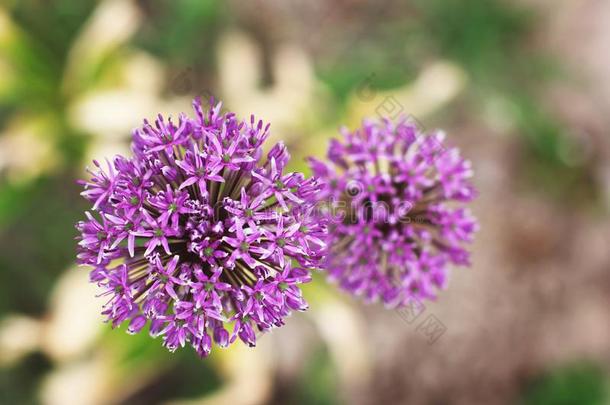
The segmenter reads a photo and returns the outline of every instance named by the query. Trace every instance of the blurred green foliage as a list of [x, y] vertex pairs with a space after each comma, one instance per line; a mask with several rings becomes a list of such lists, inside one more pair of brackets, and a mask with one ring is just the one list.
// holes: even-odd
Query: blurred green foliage
[[295, 403], [317, 405], [333, 405], [338, 403], [336, 387], [339, 382], [337, 377], [335, 368], [327, 350], [321, 347], [309, 357], [307, 364], [305, 364], [303, 374], [299, 380], [299, 386], [296, 387], [295, 397]]
[[229, 17], [226, 3], [213, 0], [179, 0], [175, 1], [163, 0], [154, 0], [142, 2], [147, 19], [135, 40], [135, 44], [140, 46], [163, 58], [168, 63], [184, 64], [189, 66], [203, 64], [211, 70], [214, 66], [216, 45], [221, 28], [226, 27]]
[[610, 403], [610, 376], [595, 364], [587, 363], [576, 363], [554, 369], [530, 383], [526, 389], [521, 404], [526, 405], [604, 405]]
[[527, 34], [533, 21], [531, 13], [527, 10], [500, 0], [417, 0], [420, 16], [418, 29], [428, 37], [431, 44], [440, 54], [459, 63], [470, 73], [475, 82], [497, 86], [500, 81], [519, 74], [524, 65], [519, 58], [514, 58], [515, 55], [523, 52], [523, 41], [527, 39]]
[[38, 391], [40, 379], [52, 369], [52, 362], [40, 353], [33, 353], [12, 367], [4, 368], [0, 367], [0, 404], [5, 405], [30, 405], [39, 404]]
[[19, 38], [7, 49], [3, 49], [4, 54], [19, 74], [10, 94], [2, 100], [2, 106], [8, 105], [23, 110], [41, 113], [51, 112], [59, 115], [65, 102], [60, 88], [69, 51], [78, 32], [97, 3], [91, 0], [76, 2], [69, 0], [53, 1], [53, 7], [46, 8], [41, 12], [42, 2], [35, 0], [16, 1], [10, 9], [13, 21], [18, 27]]
[[167, 357], [167, 350], [156, 342], [152, 343], [150, 337], [145, 333], [130, 335], [126, 333], [126, 327], [121, 327], [119, 331], [109, 331], [104, 337], [104, 345], [111, 349], [119, 348], [120, 353], [114, 353], [120, 362], [115, 366], [115, 373], [126, 378], [142, 369], [161, 370], [161, 372], [155, 372], [153, 380], [130, 395], [122, 403], [131, 405], [150, 404], [151, 397], [155, 399], [156, 403], [177, 399], [199, 398], [214, 391], [221, 386], [221, 380], [214, 368], [213, 358], [203, 362], [190, 349], [176, 351], [171, 357]]
[[[10, 310], [39, 315], [44, 313], [49, 295], [57, 278], [74, 261], [75, 251], [74, 238], [76, 234], [74, 225], [87, 207], [80, 197], [75, 177], [69, 173], [62, 173], [57, 176], [40, 178], [31, 183], [23, 185], [8, 185], [0, 188], [0, 285], [2, 289], [0, 296], [0, 313]], [[27, 295], [23, 292], [27, 285]]]
[[404, 25], [405, 21], [400, 20], [390, 22], [378, 30], [374, 29], [363, 32], [356, 31], [341, 48], [338, 54], [319, 61], [317, 71], [318, 77], [327, 85], [339, 103], [344, 103], [350, 94], [365, 83], [373, 89], [378, 90], [391, 89], [406, 84], [417, 75], [418, 62], [410, 59], [403, 42], [404, 37], [409, 38], [414, 34]]

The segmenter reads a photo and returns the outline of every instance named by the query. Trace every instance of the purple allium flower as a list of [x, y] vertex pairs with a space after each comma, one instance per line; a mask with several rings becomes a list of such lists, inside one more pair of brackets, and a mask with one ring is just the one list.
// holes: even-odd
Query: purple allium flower
[[208, 356], [213, 342], [224, 348], [238, 338], [252, 346], [256, 344], [256, 332], [283, 325], [285, 317], [293, 310], [305, 310], [307, 306], [298, 284], [310, 281], [309, 269], [317, 267], [324, 244], [324, 226], [310, 224], [315, 195], [320, 189], [318, 182], [299, 173], [286, 173], [284, 169], [290, 157], [282, 143], [275, 145], [264, 158], [262, 146], [269, 133], [269, 127], [253, 118], [248, 122], [238, 120], [233, 113], [220, 114], [221, 103], [204, 112], [199, 100], [194, 100], [195, 120], [181, 114], [178, 123], [158, 117], [154, 124], [147, 122], [133, 133], [133, 158], [118, 156], [104, 169], [97, 161], [82, 195], [94, 205], [77, 227], [80, 232], [78, 262], [91, 268], [91, 280], [101, 286], [108, 301], [102, 310], [114, 327], [128, 321], [128, 333], [137, 333], [148, 324], [151, 336], [162, 336], [164, 345], [171, 351], [190, 343], [201, 356]]
[[328, 222], [328, 251], [322, 264], [331, 281], [337, 282], [342, 289], [371, 301], [381, 300], [388, 307], [405, 306], [412, 299], [436, 298], [436, 289], [445, 288], [448, 264], [469, 265], [469, 255], [463, 245], [471, 241], [478, 225], [464, 205], [475, 197], [474, 189], [469, 179], [472, 175], [470, 162], [461, 158], [458, 149], [445, 146], [443, 132], [428, 134], [421, 133], [415, 125], [404, 117], [395, 122], [385, 119], [378, 121], [364, 120], [362, 127], [352, 132], [342, 128], [343, 141], [332, 140], [328, 152], [328, 163], [311, 158], [310, 163], [314, 175], [323, 182], [324, 190], [316, 196], [321, 205], [317, 213]]

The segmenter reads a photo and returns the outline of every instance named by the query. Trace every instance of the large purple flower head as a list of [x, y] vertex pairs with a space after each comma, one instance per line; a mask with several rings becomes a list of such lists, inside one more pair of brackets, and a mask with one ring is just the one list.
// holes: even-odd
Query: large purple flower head
[[463, 244], [471, 241], [478, 224], [464, 205], [473, 199], [475, 193], [469, 179], [472, 175], [471, 164], [460, 156], [458, 149], [445, 146], [443, 132], [427, 134], [420, 132], [415, 123], [404, 117], [394, 122], [388, 119], [378, 121], [364, 120], [362, 127], [352, 132], [342, 128], [343, 141], [332, 140], [327, 155], [327, 163], [311, 158], [310, 163], [315, 176], [323, 181], [324, 189], [317, 196], [321, 206], [317, 213], [329, 223], [327, 244], [328, 252], [322, 265], [331, 280], [337, 282], [341, 288], [371, 301], [381, 300], [388, 307], [405, 306], [413, 299], [435, 298], [437, 290], [446, 286], [448, 264], [465, 265], [469, 264], [469, 255]]
[[255, 331], [265, 331], [275, 326], [281, 326], [290, 311], [307, 309], [298, 284], [310, 281], [309, 270], [317, 266], [323, 243], [323, 228], [308, 215], [314, 203], [313, 196], [320, 188], [315, 181], [298, 173], [286, 173], [284, 169], [290, 157], [283, 144], [277, 144], [263, 158], [262, 146], [269, 133], [269, 127], [253, 118], [248, 122], [238, 120], [233, 113], [220, 113], [221, 103], [204, 112], [199, 100], [194, 100], [195, 119], [181, 115], [177, 123], [159, 116], [153, 125], [145, 120], [144, 125], [133, 133], [133, 158], [116, 156], [105, 171], [97, 161], [82, 195], [94, 205], [77, 227], [80, 232], [78, 262], [91, 268], [91, 279], [102, 287], [108, 300], [102, 312], [115, 327], [129, 321], [128, 331], [135, 334], [147, 325], [152, 336], [162, 336], [164, 345], [171, 351], [190, 343], [202, 357], [208, 355], [213, 342], [224, 347], [239, 338], [250, 346], [256, 345]]

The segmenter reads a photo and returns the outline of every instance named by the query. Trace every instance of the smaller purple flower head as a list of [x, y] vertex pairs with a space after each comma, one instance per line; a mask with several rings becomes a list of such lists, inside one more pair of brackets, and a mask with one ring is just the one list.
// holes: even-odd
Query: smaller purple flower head
[[270, 128], [257, 120], [241, 121], [232, 113], [221, 113], [221, 103], [204, 112], [199, 100], [194, 100], [195, 119], [181, 114], [177, 122], [160, 117], [152, 124], [147, 121], [133, 133], [132, 157], [118, 156], [104, 166], [97, 162], [89, 180], [84, 182], [83, 196], [92, 203], [92, 208], [77, 225], [79, 232], [78, 262], [91, 268], [91, 281], [100, 285], [107, 300], [102, 312], [115, 327], [127, 322], [128, 333], [137, 333], [147, 327], [151, 336], [160, 336], [170, 352], [190, 344], [200, 356], [208, 356], [213, 344], [226, 348], [238, 338], [252, 347], [256, 342], [256, 334], [284, 324], [284, 318], [293, 310], [305, 310], [307, 306], [298, 285], [310, 281], [310, 270], [316, 268], [324, 248], [324, 226], [310, 224], [315, 195], [321, 189], [317, 180], [284, 170], [290, 156], [282, 144], [275, 145], [265, 156], [262, 149]]
[[326, 162], [310, 158], [310, 165], [315, 176], [323, 182], [323, 191], [317, 194], [317, 215], [328, 224], [327, 250], [322, 265], [330, 280], [339, 284], [342, 289], [362, 297], [369, 302], [380, 300], [388, 307], [405, 306], [412, 299], [434, 299], [438, 290], [446, 287], [449, 264], [469, 265], [469, 254], [464, 245], [472, 241], [473, 235], [478, 228], [477, 222], [465, 205], [476, 196], [470, 180], [472, 173], [470, 162], [462, 158], [457, 148], [447, 146], [442, 132], [424, 133], [409, 119], [403, 117], [398, 120], [383, 119], [379, 121], [365, 120], [361, 127], [352, 132], [342, 128], [342, 140], [331, 140]]

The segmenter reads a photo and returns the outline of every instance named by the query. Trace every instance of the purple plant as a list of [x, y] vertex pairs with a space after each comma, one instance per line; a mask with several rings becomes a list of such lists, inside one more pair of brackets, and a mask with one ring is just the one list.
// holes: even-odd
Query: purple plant
[[365, 120], [360, 128], [352, 132], [342, 128], [343, 141], [332, 140], [327, 154], [328, 163], [311, 158], [310, 165], [315, 176], [323, 182], [324, 190], [316, 196], [323, 209], [317, 210], [320, 217], [328, 223], [328, 251], [322, 264], [331, 281], [337, 282], [341, 288], [370, 302], [380, 299], [388, 307], [406, 306], [410, 299], [431, 299], [436, 297], [436, 290], [447, 286], [448, 264], [469, 265], [469, 252], [462, 246], [471, 240], [479, 225], [464, 205], [476, 196], [469, 178], [473, 175], [470, 162], [461, 158], [458, 149], [445, 147], [443, 132], [422, 134], [414, 123], [403, 117], [396, 122], [386, 119], [378, 121]]
[[309, 216], [320, 184], [298, 173], [284, 173], [289, 155], [283, 144], [276, 144], [263, 159], [262, 146], [269, 133], [269, 127], [251, 117], [250, 122], [240, 121], [231, 113], [221, 114], [221, 103], [204, 112], [198, 99], [193, 104], [196, 115], [195, 120], [181, 114], [177, 123], [159, 116], [154, 125], [145, 120], [143, 126], [133, 132], [133, 158], [116, 156], [105, 171], [97, 161], [89, 181], [84, 182], [83, 196], [94, 205], [77, 227], [80, 232], [78, 262], [91, 268], [91, 280], [102, 287], [108, 300], [102, 312], [115, 327], [129, 320], [128, 333], [137, 333], [148, 324], [151, 337], [162, 336], [164, 346], [171, 351], [190, 343], [201, 357], [210, 354], [212, 343], [225, 347], [239, 338], [250, 346], [256, 345], [255, 333], [283, 325], [285, 317], [293, 310], [304, 311], [307, 307], [298, 284], [310, 281], [310, 270], [318, 266], [325, 228]]

